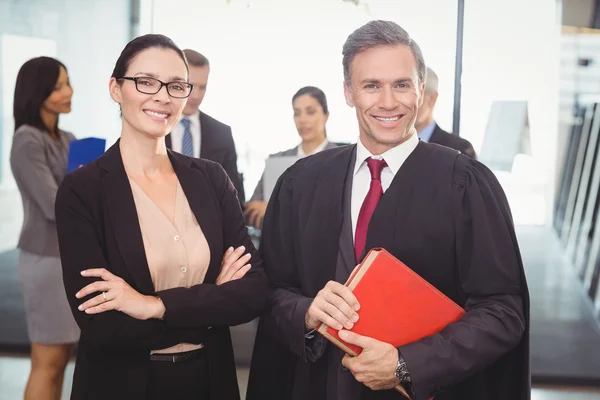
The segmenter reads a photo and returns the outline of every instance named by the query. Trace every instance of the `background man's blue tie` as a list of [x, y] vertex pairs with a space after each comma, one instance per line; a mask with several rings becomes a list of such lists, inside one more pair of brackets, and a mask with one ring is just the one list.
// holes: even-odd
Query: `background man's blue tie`
[[193, 147], [193, 143], [191, 131], [190, 126], [190, 120], [184, 117], [181, 121], [184, 127], [184, 133], [182, 141], [182, 149], [181, 154], [192, 157], [194, 156]]

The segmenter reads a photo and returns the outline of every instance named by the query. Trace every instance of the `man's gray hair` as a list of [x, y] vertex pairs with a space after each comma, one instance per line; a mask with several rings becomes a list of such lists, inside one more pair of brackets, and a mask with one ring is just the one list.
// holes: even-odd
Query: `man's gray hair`
[[431, 69], [432, 68], [427, 67], [427, 72], [425, 84], [425, 92], [429, 94], [438, 92], [438, 87], [439, 83], [437, 74]]
[[417, 64], [419, 83], [425, 82], [426, 78], [426, 67], [422, 52], [419, 46], [402, 27], [395, 23], [389, 21], [375, 20], [364, 25], [353, 32], [347, 39], [343, 47], [343, 61], [344, 79], [347, 84], [350, 85], [350, 70], [351, 64], [356, 55], [362, 52], [378, 46], [389, 46], [404, 45], [410, 48], [415, 58]]

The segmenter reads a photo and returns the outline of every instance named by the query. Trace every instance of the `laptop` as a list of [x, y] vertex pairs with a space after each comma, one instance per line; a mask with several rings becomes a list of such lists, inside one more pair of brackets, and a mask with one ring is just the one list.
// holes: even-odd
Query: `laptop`
[[268, 202], [279, 178], [287, 169], [301, 158], [297, 156], [274, 156], [268, 158], [265, 162], [265, 167], [263, 181], [263, 187], [264, 201]]

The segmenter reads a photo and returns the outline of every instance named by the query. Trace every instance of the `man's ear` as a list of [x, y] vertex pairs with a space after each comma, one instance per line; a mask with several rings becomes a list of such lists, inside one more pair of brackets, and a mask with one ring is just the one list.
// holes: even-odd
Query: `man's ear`
[[351, 88], [349, 83], [348, 82], [344, 82], [344, 94], [346, 101], [347, 105], [351, 107], [354, 107], [354, 102], [352, 88]]
[[418, 107], [420, 107], [422, 106], [425, 99], [425, 85], [424, 83], [420, 83], [418, 87], [419, 97], [418, 103]]
[[429, 103], [430, 101], [430, 107], [433, 109], [435, 107], [439, 94], [437, 91], [428, 96], [430, 97]]

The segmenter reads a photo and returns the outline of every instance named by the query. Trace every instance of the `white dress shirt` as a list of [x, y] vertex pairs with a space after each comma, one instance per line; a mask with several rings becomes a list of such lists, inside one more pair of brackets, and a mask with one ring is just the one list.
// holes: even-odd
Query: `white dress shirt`
[[[325, 149], [329, 142], [326, 138], [320, 145], [316, 147], [314, 151], [309, 155], [311, 155], [315, 154]], [[297, 148], [297, 155], [299, 158], [303, 158], [307, 156], [303, 149], [302, 144], [299, 144]]]
[[417, 146], [419, 142], [418, 136], [414, 133], [408, 140], [378, 156], [373, 156], [360, 141], [360, 138], [357, 142], [357, 146], [356, 161], [354, 170], [351, 199], [351, 212], [353, 235], [353, 239], [356, 231], [357, 222], [361, 207], [370, 187], [371, 174], [365, 159], [372, 157], [376, 159], [382, 159], [386, 161], [387, 166], [383, 168], [381, 175], [381, 182], [384, 193], [387, 191], [394, 177], [402, 165]]
[[201, 135], [200, 116], [200, 111], [195, 112], [197, 113], [187, 116], [182, 116], [179, 121], [176, 125], [171, 133], [171, 140], [172, 150], [181, 153], [182, 149], [182, 143], [184, 132], [184, 127], [180, 120], [185, 118], [190, 120], [190, 129], [192, 137], [193, 147], [193, 156], [196, 158], [200, 158]]

